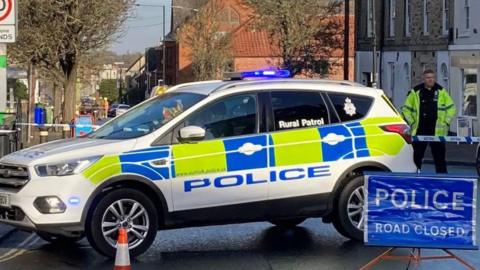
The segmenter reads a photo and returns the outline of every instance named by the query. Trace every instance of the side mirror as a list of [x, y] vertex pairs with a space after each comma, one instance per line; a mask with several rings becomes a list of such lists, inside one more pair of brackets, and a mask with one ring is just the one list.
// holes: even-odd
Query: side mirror
[[192, 142], [204, 140], [206, 131], [202, 128], [197, 126], [186, 126], [188, 127], [181, 128], [179, 132], [181, 142]]

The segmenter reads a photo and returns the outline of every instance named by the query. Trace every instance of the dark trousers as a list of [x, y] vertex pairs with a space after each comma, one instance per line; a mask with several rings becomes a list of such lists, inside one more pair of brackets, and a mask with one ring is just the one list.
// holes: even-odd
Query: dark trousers
[[434, 160], [436, 172], [439, 173], [447, 173], [446, 158], [446, 148], [444, 142], [413, 142], [414, 156], [414, 162], [418, 169], [421, 169], [422, 165], [422, 162], [427, 146], [430, 145], [432, 155]]

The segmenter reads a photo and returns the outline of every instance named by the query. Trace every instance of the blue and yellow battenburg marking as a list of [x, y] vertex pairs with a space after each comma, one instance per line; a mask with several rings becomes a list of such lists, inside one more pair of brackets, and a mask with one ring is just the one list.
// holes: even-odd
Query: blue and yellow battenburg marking
[[[393, 122], [403, 122], [399, 117], [386, 118], [370, 119], [359, 122], [276, 132], [269, 135], [254, 135], [247, 137], [205, 141], [193, 144], [178, 144], [171, 146], [154, 147], [127, 152], [117, 156], [106, 156], [84, 171], [83, 175], [94, 183], [99, 183], [115, 175], [122, 174], [133, 174], [142, 176], [153, 181], [164, 180], [173, 178], [206, 174], [252, 170], [270, 167], [278, 167], [309, 164], [374, 156], [399, 154], [405, 143], [401, 137], [392, 133], [386, 134], [378, 125]], [[240, 151], [246, 145], [253, 146], [256, 151]], [[333, 143], [327, 140], [332, 136], [343, 138]]]

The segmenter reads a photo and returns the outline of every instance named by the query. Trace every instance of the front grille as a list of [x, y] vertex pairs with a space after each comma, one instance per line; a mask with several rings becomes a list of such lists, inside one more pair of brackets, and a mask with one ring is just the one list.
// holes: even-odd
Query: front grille
[[24, 186], [29, 180], [28, 170], [26, 167], [7, 164], [0, 164], [0, 188], [12, 188], [17, 190]]
[[24, 219], [25, 215], [23, 211], [20, 208], [14, 207], [10, 208], [0, 208], [0, 220], [17, 221], [21, 221]]

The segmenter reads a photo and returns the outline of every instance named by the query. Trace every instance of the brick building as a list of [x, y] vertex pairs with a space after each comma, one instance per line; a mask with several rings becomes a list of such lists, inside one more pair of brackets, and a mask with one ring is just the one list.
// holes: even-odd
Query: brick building
[[[371, 85], [373, 65], [373, 41], [375, 33], [377, 41], [376, 46], [378, 51], [376, 57], [379, 87], [383, 89], [393, 100], [395, 105], [399, 107], [403, 104], [408, 90], [421, 82], [424, 69], [432, 69], [437, 72], [439, 83], [448, 88], [449, 84], [449, 69], [450, 65], [448, 47], [451, 37], [450, 22], [454, 20], [452, 8], [454, 0], [356, 0], [356, 6], [355, 13], [357, 29], [356, 56], [356, 80], [366, 85]], [[376, 17], [375, 30], [373, 28], [373, 18]], [[375, 4], [375, 11], [373, 11], [373, 4]]]
[[[266, 32], [252, 30], [252, 18], [254, 10], [240, 0], [224, 0], [222, 14], [224, 17], [221, 19], [225, 29], [232, 34], [232, 44], [233, 68], [235, 71], [263, 69], [264, 68], [277, 67], [281, 65], [281, 59], [278, 48], [274, 48], [271, 43], [270, 38]], [[182, 6], [183, 8], [173, 9], [172, 14], [172, 31], [169, 35], [170, 38], [176, 39], [176, 29], [184, 23], [192, 13], [199, 9], [207, 0], [188, 1], [184, 0], [173, 0], [172, 6]], [[178, 55], [176, 63], [176, 83], [188, 82], [194, 80], [191, 68], [191, 59], [189, 48], [177, 39], [177, 49], [175, 53]], [[343, 79], [343, 50], [336, 50], [328, 62], [336, 64], [335, 68], [328, 74], [328, 78], [335, 79]], [[354, 51], [355, 30], [350, 31], [350, 72], [349, 76], [352, 81], [354, 77]], [[350, 28], [354, 30], [355, 24], [354, 15], [350, 15]]]

